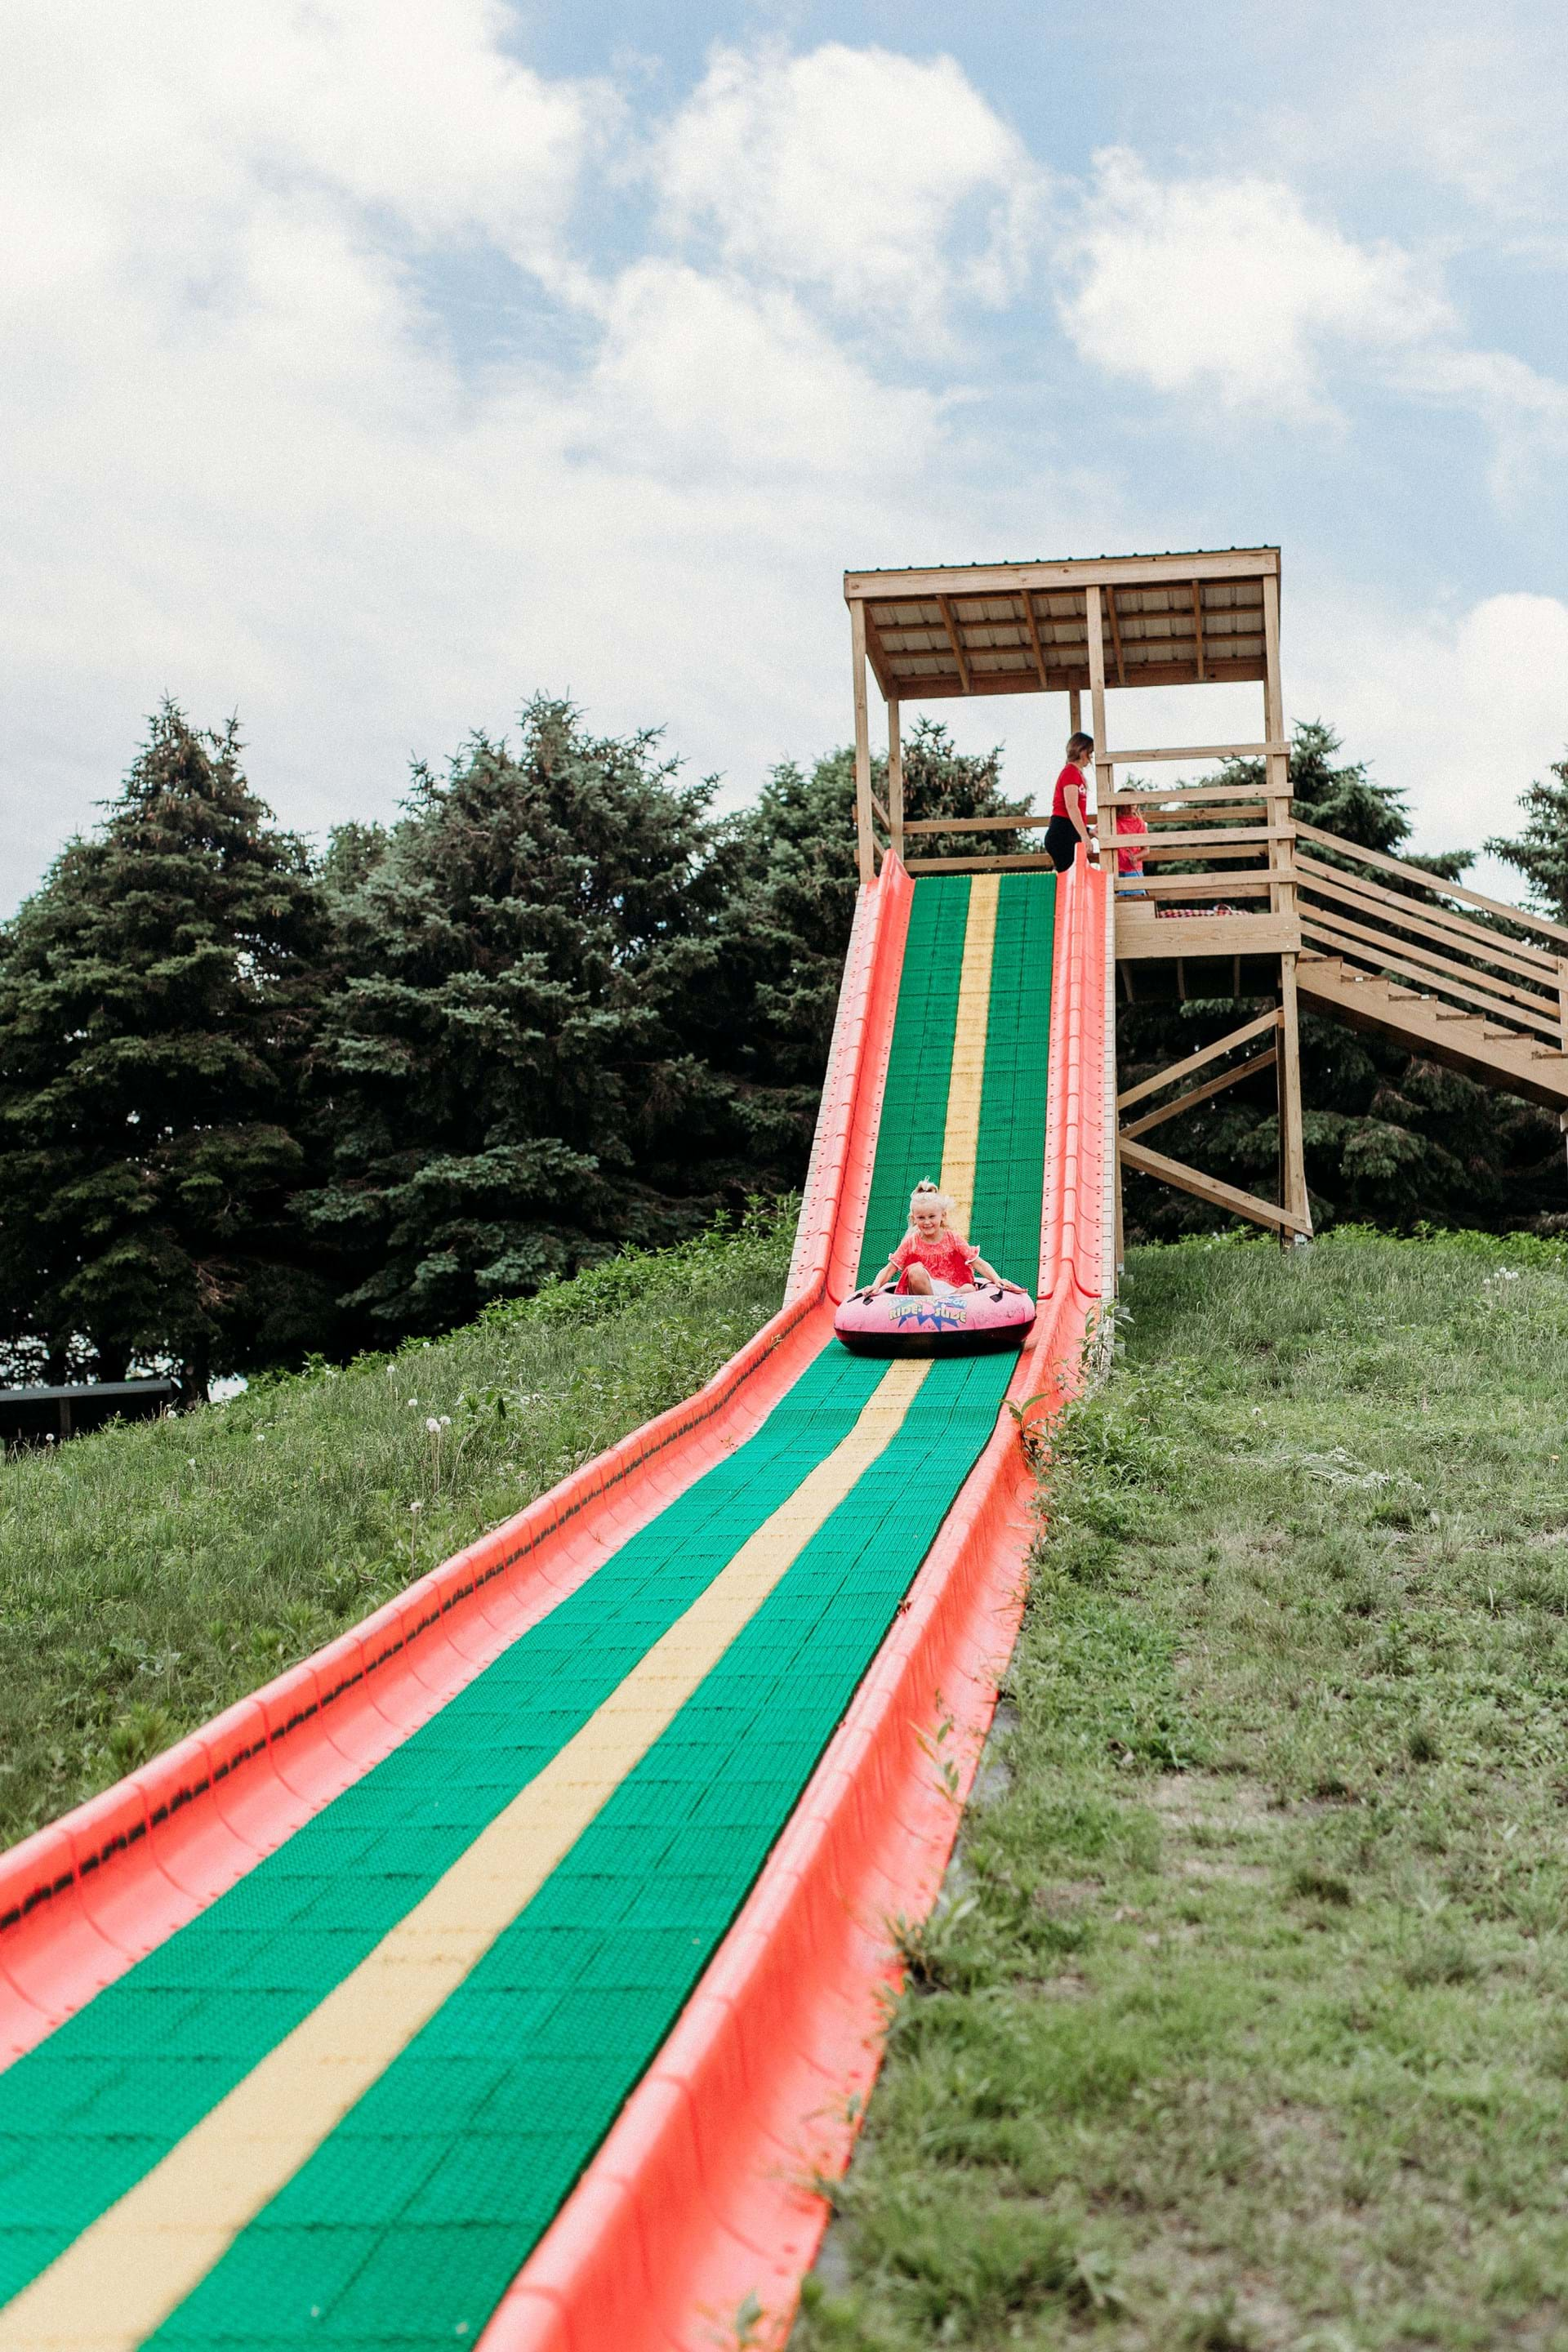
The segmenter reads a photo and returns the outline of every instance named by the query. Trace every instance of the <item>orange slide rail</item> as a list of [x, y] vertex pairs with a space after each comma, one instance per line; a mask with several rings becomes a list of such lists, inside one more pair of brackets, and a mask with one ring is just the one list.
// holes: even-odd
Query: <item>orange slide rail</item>
[[[891, 1922], [925, 1918], [941, 1887], [1023, 1612], [1034, 1483], [1011, 1416], [1005, 1414], [918, 1574], [910, 1597], [751, 1895], [668, 2042], [480, 2338], [480, 2352], [702, 2352], [717, 2343], [782, 2346], [830, 2210], [811, 2183], [837, 2178], [847, 2164], [880, 2061], [889, 1996], [902, 1986]], [[1105, 876], [1081, 858], [1058, 917], [1039, 1319], [1007, 1395], [1024, 1423], [1051, 1416], [1079, 1382], [1086, 1341], [1114, 1279], [1110, 1233]], [[881, 887], [900, 887], [903, 871], [889, 861]]]
[[856, 1237], [863, 1222], [911, 888], [902, 873], [891, 884], [860, 892], [791, 1288], [784, 1307], [694, 1396], [649, 1422], [342, 1635], [133, 1773], [0, 1855], [0, 2067], [22, 2054], [199, 1912], [433, 1716], [521, 1634], [590, 1576], [608, 1554], [754, 1431], [827, 1339], [834, 1306], [854, 1282]]

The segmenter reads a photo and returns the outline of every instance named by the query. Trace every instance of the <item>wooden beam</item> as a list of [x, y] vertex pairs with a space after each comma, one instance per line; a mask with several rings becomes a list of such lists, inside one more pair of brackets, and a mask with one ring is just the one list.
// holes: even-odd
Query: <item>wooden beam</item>
[[1044, 561], [1027, 563], [845, 572], [844, 591], [847, 599], [875, 598], [879, 601], [908, 602], [944, 595], [1011, 595], [1026, 585], [1037, 591], [1079, 589], [1088, 584], [1139, 586], [1216, 579], [1259, 579], [1279, 573], [1279, 550], [1261, 547], [1248, 550], [1174, 551], [1163, 555]]
[[[951, 676], [895, 672], [891, 676], [892, 689], [904, 700], [923, 701], [956, 697], [966, 692], [961, 682]], [[1191, 658], [1176, 663], [1140, 666], [1129, 676], [1128, 689], [1197, 683]], [[976, 675], [971, 691], [977, 695], [1040, 692], [1039, 680], [1032, 667], [1026, 671]], [[1223, 664], [1209, 660], [1205, 683], [1256, 683], [1264, 677], [1262, 657], [1250, 656]], [[1073, 690], [1074, 670], [1065, 664], [1059, 672], [1047, 671], [1047, 691]], [[1091, 684], [1086, 668], [1076, 673], [1079, 691]], [[1053, 650], [1047, 646], [1047, 662]]]
[[[1179, 977], [1188, 962], [1242, 958], [1269, 959], [1301, 950], [1301, 929], [1296, 918], [1263, 910], [1256, 912], [1205, 910], [1186, 917], [1139, 919], [1128, 911], [1137, 902], [1119, 899], [1116, 952], [1118, 961], [1174, 962]], [[1242, 993], [1234, 977], [1220, 992], [1227, 996]], [[1215, 991], [1206, 985], [1200, 993], [1212, 997]], [[1188, 994], [1184, 982], [1178, 992]]]
[[1073, 686], [1068, 690], [1069, 714], [1069, 733], [1081, 732], [1081, 693], [1079, 687]]
[[1122, 1138], [1134, 1138], [1173, 1118], [1246, 1078], [1275, 1066], [1279, 1058], [1277, 1049], [1272, 1046], [1265, 1052], [1184, 1093], [1173, 1101], [1144, 1115], [1121, 1130]]
[[1115, 587], [1109, 585], [1105, 591], [1118, 688], [1126, 685], [1125, 672]]
[[867, 646], [871, 666], [885, 700], [892, 699], [894, 692], [889, 659], [882, 645], [874, 616], [868, 604], [865, 608], [868, 627]]
[[854, 709], [856, 798], [858, 877], [864, 886], [875, 879], [876, 861], [872, 825], [870, 751], [869, 747], [865, 605], [860, 601], [851, 604], [853, 703]]
[[[1291, 814], [1288, 746], [1282, 748], [1284, 727], [1279, 652], [1279, 583], [1277, 576], [1263, 583], [1265, 655], [1264, 701], [1264, 734], [1270, 747], [1266, 756], [1266, 786], [1270, 799], [1269, 820], [1271, 827], [1286, 824]], [[1277, 912], [1290, 914], [1296, 910], [1292, 853], [1283, 843], [1271, 844], [1268, 864], [1278, 878], [1271, 903]]]
[[1282, 1017], [1277, 1008], [1230, 1033], [1179, 1062], [1119, 1095], [1116, 1108], [1121, 1111], [1205, 1066], [1219, 1056], [1278, 1027]]
[[1237, 845], [1261, 849], [1270, 844], [1291, 839], [1290, 826], [1244, 825], [1217, 823], [1205, 826], [1151, 827], [1146, 836], [1137, 838], [1145, 854], [1156, 848], [1165, 854], [1184, 853]]
[[1114, 771], [1103, 756], [1107, 732], [1100, 587], [1092, 583], [1086, 588], [1086, 629], [1091, 698], [1091, 730], [1095, 742], [1096, 813], [1101, 788], [1114, 787]]
[[1295, 954], [1281, 956], [1279, 1056], [1276, 1081], [1280, 1200], [1295, 1220], [1294, 1232], [1310, 1235], [1311, 1231], [1310, 1197], [1304, 1170], [1304, 1136], [1300, 1084]]
[[977, 855], [969, 857], [910, 858], [906, 861], [906, 870], [912, 876], [921, 873], [988, 871], [1007, 869], [1039, 870], [1053, 866], [1056, 861], [1047, 854], [999, 854]]
[[871, 795], [871, 803], [874, 813], [880, 818], [886, 830], [891, 832], [891, 820], [889, 812], [872, 789]]
[[1226, 1183], [1149, 1149], [1141, 1142], [1122, 1140], [1119, 1144], [1119, 1156], [1124, 1165], [1266, 1228], [1310, 1234], [1310, 1224], [1296, 1213]]
[[1045, 690], [1047, 687], [1047, 675], [1046, 659], [1038, 630], [1037, 621], [1034, 612], [1032, 596], [1029, 591], [1026, 589], [1020, 592], [1020, 600], [1031, 643], [1041, 688]]
[[1195, 661], [1199, 683], [1203, 681], [1205, 656], [1201, 584], [1195, 578], [1192, 583], [1192, 600], [1195, 644]]
[[908, 821], [904, 828], [907, 834], [916, 835], [1026, 829], [1047, 825], [1051, 821], [1048, 814], [1026, 814], [1016, 816], [996, 816], [975, 818], [947, 817]]
[[968, 661], [960, 629], [955, 618], [950, 599], [943, 594], [938, 598], [939, 606], [949, 640], [958, 668], [963, 691], [967, 694], [973, 691]]
[[888, 759], [888, 785], [892, 853], [902, 862], [904, 854], [904, 784], [901, 749], [900, 702], [895, 696], [889, 696], [887, 705], [889, 741]]
[[1266, 874], [1223, 872], [1193, 876], [1163, 877], [1157, 874], [1118, 877], [1116, 888], [1122, 895], [1138, 895], [1140, 890], [1159, 900], [1184, 898], [1267, 896], [1271, 887]]
[[1418, 883], [1436, 895], [1459, 899], [1568, 945], [1568, 927], [1493, 898], [1382, 853], [1350, 843], [1298, 819], [1295, 825], [1298, 835], [1346, 856]]
[[[1106, 752], [1106, 758], [1114, 764], [1121, 764], [1247, 757], [1262, 758], [1271, 752], [1289, 751], [1289, 742], [1267, 741], [1194, 747], [1126, 750]], [[1259, 784], [1239, 787], [1215, 787], [1219, 789], [1245, 790], [1256, 793], [1264, 789]]]
[[1173, 785], [1169, 787], [1120, 787], [1107, 798], [1109, 804], [1118, 806], [1146, 806], [1162, 805], [1174, 809], [1208, 807], [1235, 803], [1265, 807], [1266, 799], [1259, 787], [1253, 785]]

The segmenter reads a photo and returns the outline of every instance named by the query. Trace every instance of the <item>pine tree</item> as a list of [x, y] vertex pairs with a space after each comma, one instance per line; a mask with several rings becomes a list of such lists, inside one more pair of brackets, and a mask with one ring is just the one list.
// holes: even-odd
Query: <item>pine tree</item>
[[[756, 802], [732, 821], [745, 876], [722, 922], [726, 966], [739, 987], [757, 1077], [795, 1091], [803, 1136], [796, 1164], [803, 1166], [834, 1022], [858, 885], [853, 751], [843, 747], [818, 760], [808, 772], [788, 761], [773, 771]], [[1027, 803], [1009, 801], [1001, 791], [1001, 747], [978, 754], [958, 753], [945, 727], [923, 716], [915, 722], [903, 753], [905, 814], [910, 820], [1022, 814]], [[974, 835], [918, 836], [921, 856], [965, 856], [976, 847]], [[986, 836], [986, 848], [1006, 853], [1020, 845], [1020, 836], [1008, 832]], [[873, 760], [873, 789], [886, 805], [886, 761]]]
[[1522, 833], [1515, 838], [1490, 838], [1485, 845], [1488, 853], [1513, 866], [1527, 879], [1527, 903], [1538, 912], [1568, 924], [1568, 756], [1550, 766], [1548, 782], [1532, 782], [1520, 797], [1526, 819]]
[[318, 1063], [318, 1120], [331, 1139], [331, 1174], [302, 1204], [314, 1236], [335, 1252], [352, 1286], [344, 1305], [359, 1328], [375, 1339], [449, 1327], [493, 1297], [529, 1291], [634, 1241], [673, 1239], [742, 1199], [751, 1171], [734, 1076], [703, 1057], [701, 1042], [721, 1033], [725, 988], [716, 928], [738, 861], [710, 814], [713, 783], [687, 784], [655, 757], [655, 738], [594, 739], [567, 703], [539, 697], [523, 710], [518, 744], [475, 736], [442, 780], [416, 768], [405, 814], [384, 843], [340, 840], [333, 896], [344, 988], [327, 1007]]
[[300, 1262], [287, 1202], [305, 1170], [294, 1123], [295, 1084], [310, 1027], [322, 919], [303, 845], [278, 829], [244, 779], [236, 725], [216, 735], [194, 730], [175, 704], [166, 702], [99, 834], [72, 842], [0, 939], [0, 1329], [11, 1343], [37, 1341], [55, 1376], [90, 1361], [100, 1377], [121, 1377], [131, 1360], [172, 1360], [199, 1392], [212, 1370], [289, 1358], [322, 1337], [331, 1297]]
[[[1304, 1146], [1314, 1217], [1320, 1225], [1349, 1219], [1405, 1231], [1418, 1222], [1504, 1227], [1552, 1222], [1568, 1209], [1560, 1141], [1548, 1114], [1379, 1038], [1304, 1010], [1300, 1021]], [[1294, 728], [1289, 772], [1297, 816], [1358, 845], [1397, 856], [1443, 879], [1458, 879], [1474, 861], [1473, 851], [1415, 855], [1406, 846], [1411, 823], [1401, 793], [1373, 780], [1364, 762], [1340, 762], [1341, 738], [1316, 720]], [[1272, 1196], [1278, 1160], [1278, 1129], [1271, 1074], [1221, 1095], [1159, 1131], [1160, 1147], [1247, 1190]], [[1238, 1024], [1248, 1008], [1227, 1001], [1121, 1005], [1117, 1018], [1123, 1084], [1131, 1084]], [[1196, 1201], [1130, 1175], [1123, 1189], [1127, 1228], [1131, 1238], [1162, 1238], [1211, 1228], [1224, 1219]], [[1263, 763], [1236, 760], [1221, 769], [1217, 781], [1262, 787]], [[1335, 863], [1334, 853], [1313, 845], [1313, 855]], [[1381, 876], [1384, 887], [1419, 890]]]

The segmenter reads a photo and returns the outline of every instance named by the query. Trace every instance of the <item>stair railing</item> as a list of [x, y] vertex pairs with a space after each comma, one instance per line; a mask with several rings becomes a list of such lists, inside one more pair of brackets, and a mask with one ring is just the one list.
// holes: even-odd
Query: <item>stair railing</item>
[[[1459, 1008], [1450, 1017], [1480, 1016], [1495, 1024], [1491, 1034], [1530, 1038], [1541, 1051], [1568, 1051], [1568, 927], [1499, 901], [1382, 852], [1361, 846], [1297, 818], [1295, 866], [1303, 947], [1386, 979], [1406, 982], [1419, 994], [1442, 997]], [[1480, 909], [1482, 920], [1458, 910], [1453, 901]], [[1394, 890], [1373, 877], [1391, 875], [1404, 887]], [[1314, 856], [1309, 845], [1330, 854]]]

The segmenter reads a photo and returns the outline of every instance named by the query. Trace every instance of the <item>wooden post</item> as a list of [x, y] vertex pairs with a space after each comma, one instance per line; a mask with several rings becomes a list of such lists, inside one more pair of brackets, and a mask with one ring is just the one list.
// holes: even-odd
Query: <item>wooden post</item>
[[1086, 588], [1086, 615], [1091, 702], [1091, 730], [1095, 740], [1096, 816], [1104, 809], [1107, 795], [1114, 790], [1113, 765], [1107, 757], [1107, 733], [1101, 593], [1097, 584]]
[[1068, 690], [1069, 710], [1069, 733], [1075, 733], [1081, 731], [1081, 694], [1079, 688], [1073, 688]]
[[867, 637], [864, 603], [858, 597], [851, 601], [852, 656], [855, 737], [856, 804], [859, 880], [868, 885], [875, 878], [875, 846], [872, 823], [871, 782], [867, 675]]
[[900, 730], [900, 707], [897, 698], [888, 701], [888, 803], [892, 854], [902, 862], [904, 856], [904, 803]]
[[[1280, 980], [1281, 1038], [1277, 1068], [1281, 1204], [1310, 1225], [1310, 1211], [1304, 1169], [1295, 954], [1282, 952]], [[1271, 910], [1295, 916], [1298, 904], [1288, 750], [1271, 748], [1265, 753], [1267, 823], [1270, 832], [1281, 835], [1268, 843]], [[1269, 572], [1263, 579], [1265, 651], [1265, 741], [1271, 747], [1286, 744], [1279, 658], [1279, 602], [1278, 575]], [[1290, 1246], [1290, 1235], [1281, 1227], [1281, 1245]]]
[[[1265, 740], [1270, 747], [1285, 743], [1281, 682], [1279, 673], [1279, 582], [1271, 573], [1263, 580], [1265, 635]], [[1288, 751], [1270, 749], [1265, 753], [1267, 822], [1270, 829], [1289, 827], [1292, 818]], [[1268, 861], [1271, 878], [1270, 910], [1296, 913], [1294, 839], [1281, 837], [1268, 843]]]

